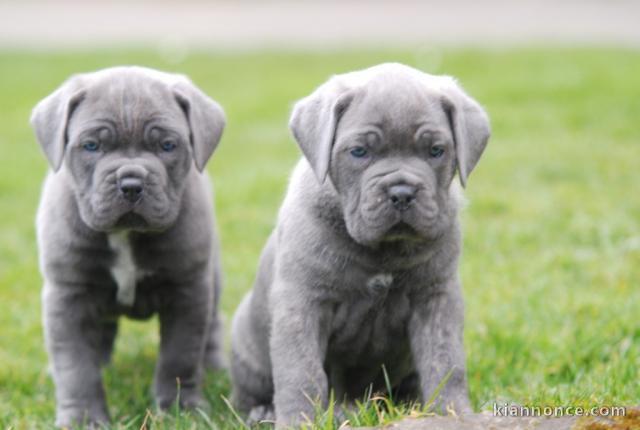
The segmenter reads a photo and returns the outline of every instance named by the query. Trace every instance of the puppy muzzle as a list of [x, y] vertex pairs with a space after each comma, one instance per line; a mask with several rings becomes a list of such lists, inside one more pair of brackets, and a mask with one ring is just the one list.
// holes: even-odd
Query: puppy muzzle
[[386, 175], [374, 177], [366, 185], [363, 190], [360, 211], [362, 225], [358, 229], [361, 234], [373, 237], [392, 239], [408, 238], [426, 235], [438, 216], [438, 207], [433, 189], [426, 181], [422, 181], [418, 176], [400, 171]]
[[145, 182], [149, 172], [142, 166], [134, 164], [129, 164], [121, 167], [116, 171], [116, 179], [119, 192], [122, 198], [133, 205], [137, 204], [143, 197], [145, 186]]
[[178, 195], [167, 186], [167, 178], [161, 169], [159, 163], [141, 158], [115, 158], [106, 163], [102, 164], [95, 174], [92, 187], [82, 195], [80, 207], [83, 218], [88, 225], [99, 231], [111, 231], [115, 229], [148, 230], [163, 230], [173, 223], [179, 211]]

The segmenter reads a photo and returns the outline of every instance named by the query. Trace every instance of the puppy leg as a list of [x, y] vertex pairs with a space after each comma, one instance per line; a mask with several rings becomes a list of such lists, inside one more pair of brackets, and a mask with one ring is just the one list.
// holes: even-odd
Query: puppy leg
[[223, 325], [218, 312], [219, 306], [219, 299], [222, 287], [221, 270], [216, 262], [216, 268], [214, 272], [214, 290], [213, 317], [210, 323], [207, 334], [207, 341], [204, 356], [204, 368], [208, 370], [220, 370], [226, 367], [224, 358], [222, 352]]
[[248, 415], [249, 419], [252, 423], [257, 423], [263, 420], [273, 420], [273, 385], [268, 357], [268, 351], [264, 352], [255, 338], [256, 334], [252, 330], [250, 305], [252, 294], [247, 294], [236, 311], [232, 325], [232, 358], [231, 362], [232, 394], [232, 402], [234, 406], [240, 413]]
[[216, 311], [209, 325], [207, 332], [207, 340], [203, 359], [204, 369], [214, 371], [224, 369], [226, 365], [222, 352], [222, 323]]
[[98, 312], [94, 305], [97, 298], [75, 287], [57, 286], [46, 284], [43, 291], [43, 319], [45, 331], [45, 339], [52, 366], [52, 375], [54, 380], [56, 393], [56, 426], [65, 427], [81, 424], [101, 424], [108, 423], [109, 419], [100, 370], [102, 334]]
[[275, 421], [275, 417], [273, 403], [273, 384], [271, 378], [255, 371], [240, 358], [233, 354], [231, 370], [233, 382], [232, 402], [235, 408], [241, 413], [246, 415], [248, 424], [251, 425], [257, 424], [263, 421]]
[[423, 401], [431, 398], [440, 383], [448, 377], [446, 382], [434, 400], [433, 408], [438, 411], [446, 413], [448, 407], [453, 407], [456, 412], [461, 413], [471, 412], [470, 402], [468, 398], [463, 341], [463, 324], [464, 312], [459, 283], [455, 280], [451, 280], [447, 285], [430, 287], [428, 295], [420, 299], [420, 305], [416, 306], [409, 325], [409, 333], [414, 361], [419, 374]]
[[101, 334], [100, 349], [101, 353], [100, 364], [104, 366], [104, 365], [108, 365], [111, 361], [112, 354], [117, 333], [118, 329], [118, 322], [116, 318], [111, 320], [106, 320], [100, 324]]
[[191, 286], [178, 287], [173, 295], [169, 296], [159, 311], [161, 346], [154, 381], [154, 391], [157, 404], [161, 409], [167, 409], [179, 398], [179, 405], [187, 409], [205, 406], [201, 394], [202, 366], [206, 336], [212, 310], [212, 292], [210, 286], [206, 283]]
[[274, 400], [277, 427], [282, 428], [298, 425], [314, 418], [315, 406], [325, 407], [328, 400], [328, 379], [323, 366], [328, 338], [321, 335], [321, 306], [310, 301], [304, 296], [308, 291], [298, 285], [289, 285], [276, 281], [273, 286], [272, 304], [274, 304], [270, 346], [275, 391]]

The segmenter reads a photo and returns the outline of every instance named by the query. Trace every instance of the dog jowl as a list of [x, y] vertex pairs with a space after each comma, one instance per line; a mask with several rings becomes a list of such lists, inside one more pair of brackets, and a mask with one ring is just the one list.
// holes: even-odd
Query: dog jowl
[[37, 220], [37, 229], [41, 271], [44, 279], [43, 300], [43, 322], [56, 392], [57, 426], [108, 422], [109, 416], [99, 370], [110, 359], [120, 314], [142, 319], [158, 313], [161, 327], [161, 343], [154, 383], [155, 400], [162, 409], [176, 401], [178, 379], [180, 383], [180, 405], [188, 408], [201, 402], [200, 387], [203, 368], [220, 365], [217, 302], [220, 289], [220, 273], [210, 183], [203, 169], [220, 140], [225, 122], [223, 110], [185, 77], [137, 67], [120, 67], [74, 76], [35, 107], [31, 122], [51, 168], [44, 185]]
[[441, 411], [451, 407], [461, 413], [469, 410], [463, 344], [463, 303], [457, 271], [460, 243], [457, 213], [461, 198], [459, 182], [464, 186], [489, 139], [489, 121], [483, 109], [450, 77], [429, 75], [399, 64], [386, 64], [334, 77], [294, 106], [290, 128], [304, 156], [295, 169], [274, 231], [263, 251], [254, 288], [244, 299], [234, 317], [232, 332], [232, 361], [233, 399], [237, 407], [255, 420], [275, 418], [278, 426], [296, 424], [313, 417], [317, 403], [326, 404], [331, 389], [339, 401], [361, 399], [367, 390], [386, 390], [385, 367], [394, 394], [409, 400], [427, 400], [433, 396], [439, 383], [445, 383], [435, 398], [434, 408]]

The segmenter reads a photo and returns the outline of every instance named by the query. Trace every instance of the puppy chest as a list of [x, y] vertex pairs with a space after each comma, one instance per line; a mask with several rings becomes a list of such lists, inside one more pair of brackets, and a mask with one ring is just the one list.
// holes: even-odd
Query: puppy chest
[[150, 275], [150, 271], [142, 269], [135, 261], [133, 249], [127, 232], [112, 233], [108, 237], [109, 244], [114, 254], [114, 258], [111, 264], [110, 272], [117, 286], [117, 291], [116, 296], [117, 302], [121, 305], [130, 307], [134, 304], [136, 296], [136, 286], [141, 280]]
[[406, 293], [400, 288], [393, 285], [393, 278], [391, 274], [381, 273], [368, 278], [365, 283], [364, 289], [335, 305], [332, 313], [331, 332], [329, 339], [329, 348], [330, 352], [346, 354], [354, 359], [360, 356], [382, 356], [387, 355], [388, 351], [394, 349], [407, 342], [406, 329], [410, 312], [410, 302]]

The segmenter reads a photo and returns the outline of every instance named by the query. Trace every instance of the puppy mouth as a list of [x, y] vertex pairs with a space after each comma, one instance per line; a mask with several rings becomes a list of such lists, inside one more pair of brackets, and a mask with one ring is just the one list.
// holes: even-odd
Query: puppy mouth
[[408, 223], [404, 221], [399, 221], [390, 228], [384, 235], [382, 239], [384, 241], [393, 241], [406, 240], [417, 239], [419, 235], [416, 229]]
[[145, 218], [141, 215], [132, 211], [126, 213], [119, 217], [114, 226], [115, 228], [120, 229], [130, 229], [134, 230], [145, 229], [149, 227], [149, 224]]

